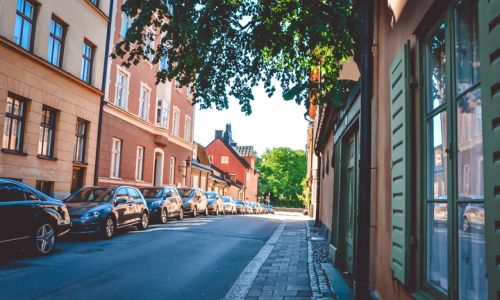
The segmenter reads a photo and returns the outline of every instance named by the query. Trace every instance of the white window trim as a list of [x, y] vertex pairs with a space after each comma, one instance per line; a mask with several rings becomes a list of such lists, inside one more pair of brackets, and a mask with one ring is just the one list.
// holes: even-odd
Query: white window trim
[[[221, 164], [229, 164], [229, 156], [225, 155], [222, 155], [221, 158]], [[223, 158], [227, 159], [228, 160], [223, 160]]]
[[[112, 140], [111, 159], [110, 177], [113, 178], [120, 178], [121, 164], [121, 160], [122, 144], [122, 140], [117, 138], [114, 138], [113, 136]], [[115, 143], [118, 142], [120, 146], [119, 148], [118, 157], [118, 176], [114, 176], [114, 172], [116, 163], [117, 163], [114, 158], [115, 158]]]
[[[137, 146], [136, 151], [135, 173], [135, 180], [138, 181], [144, 181], [144, 163], [145, 151], [145, 147], [139, 146]], [[139, 150], [142, 149], [142, 157], [139, 156]], [[142, 164], [138, 165], [140, 159]]]
[[[185, 114], [184, 131], [184, 140], [189, 143], [191, 142], [192, 134], [192, 120], [190, 116], [186, 115]], [[185, 130], [188, 129], [186, 125], [189, 120], [189, 130]], [[188, 139], [186, 135], [190, 135], [188, 137]]]
[[163, 150], [159, 148], [155, 148], [154, 151], [152, 173], [152, 184], [155, 185], [154, 178], [155, 180], [155, 172], [156, 172], [155, 168], [155, 164], [156, 154], [159, 153], [161, 154], [161, 160], [159, 168], [160, 168], [159, 181], [162, 185], [163, 183], [164, 172], [165, 158], [165, 154]]
[[[169, 126], [170, 120], [170, 101], [165, 99], [166, 98], [158, 97], [157, 98], [155, 106], [156, 107], [155, 112], [155, 124], [160, 127], [163, 128], [168, 129], [171, 127]], [[158, 102], [161, 100], [163, 104], [163, 102], [168, 104], [167, 107], [166, 111], [167, 119], [166, 124], [161, 125], [163, 124], [157, 122], [157, 118], [158, 119], [156, 114], [158, 113]], [[162, 116], [159, 120], [163, 119], [163, 114]], [[163, 108], [162, 110], [162, 115], [163, 113]]]
[[169, 184], [172, 185], [174, 184], [175, 178], [175, 157], [170, 157], [169, 174]]
[[[139, 104], [138, 117], [142, 120], [149, 122], [150, 107], [151, 95], [151, 88], [145, 83], [141, 81], [140, 85], [139, 98]], [[143, 89], [146, 89], [148, 92], [148, 98], [146, 102], [146, 108], [145, 106], [146, 114], [146, 118], [142, 118], [141, 113], [141, 94]]]
[[[172, 122], [172, 134], [177, 137], [181, 136], [180, 135], [180, 109], [176, 106], [173, 107]], [[175, 131], [175, 123], [177, 123], [177, 134]], [[177, 111], [177, 121], [175, 118], [175, 114]], [[178, 122], [175, 122], [176, 121]]]
[[[115, 81], [115, 93], [114, 102], [115, 106], [119, 107], [123, 109], [128, 110], [128, 106], [129, 90], [130, 83], [131, 73], [129, 72], [124, 68], [120, 66], [117, 66], [117, 71]], [[125, 97], [124, 101], [125, 103], [124, 107], [118, 105], [117, 102], [117, 95], [118, 97], [117, 88], [118, 87], [117, 80], [118, 76], [121, 72], [122, 73], [127, 76], [126, 77], [127, 79], [125, 93]]]

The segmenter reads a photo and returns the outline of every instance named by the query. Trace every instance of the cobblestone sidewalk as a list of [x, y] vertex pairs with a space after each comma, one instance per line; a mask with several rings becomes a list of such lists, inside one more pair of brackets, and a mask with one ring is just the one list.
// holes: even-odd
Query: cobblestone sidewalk
[[321, 276], [316, 273], [321, 270], [320, 261], [315, 263], [311, 243], [308, 239], [310, 235], [306, 221], [289, 221], [284, 229], [275, 246], [260, 269], [245, 299], [251, 300], [282, 299], [292, 299], [296, 300], [303, 299], [334, 299], [325, 280], [320, 280]]

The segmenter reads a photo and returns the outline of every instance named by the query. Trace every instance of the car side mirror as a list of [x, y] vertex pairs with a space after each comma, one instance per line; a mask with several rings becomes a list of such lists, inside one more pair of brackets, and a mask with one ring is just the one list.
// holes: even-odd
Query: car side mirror
[[118, 198], [116, 202], [118, 204], [122, 204], [127, 202], [127, 199], [125, 198]]

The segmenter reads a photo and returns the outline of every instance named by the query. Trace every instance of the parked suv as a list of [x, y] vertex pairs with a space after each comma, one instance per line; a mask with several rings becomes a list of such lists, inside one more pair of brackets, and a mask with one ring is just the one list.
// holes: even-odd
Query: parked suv
[[222, 199], [224, 203], [224, 211], [230, 214], [237, 214], [237, 208], [236, 204], [231, 196], [223, 196]]
[[60, 201], [54, 199], [36, 190], [25, 184], [16, 181], [0, 178], [0, 244], [11, 244], [16, 243], [26, 245], [36, 254], [41, 255], [48, 255], [54, 248], [56, 239], [66, 233], [70, 230], [70, 219], [66, 206]]
[[159, 223], [165, 224], [169, 217], [175, 217], [179, 220], [182, 220], [184, 215], [183, 208], [183, 203], [176, 188], [172, 186], [161, 186], [159, 187], [155, 187], [141, 188], [140, 190], [147, 203], [148, 209], [149, 209], [150, 219], [152, 218], [156, 219]]
[[222, 199], [218, 192], [210, 191], [209, 192], [205, 192], [206, 198], [207, 196], [208, 205], [208, 209], [209, 213], [213, 213], [214, 215], [225, 214], [224, 204]]
[[198, 216], [199, 213], [203, 213], [206, 217], [208, 214], [208, 209], [207, 198], [202, 190], [198, 188], [179, 188], [178, 190], [181, 198], [183, 202], [183, 207], [184, 213], [189, 214], [194, 217]]
[[138, 230], [145, 230], [149, 223], [149, 213], [147, 205], [142, 195], [136, 188], [124, 186], [112, 187], [97, 187], [91, 186], [82, 188], [75, 192], [64, 201], [68, 208], [72, 224], [72, 232], [85, 233], [99, 233], [105, 238], [111, 238], [117, 229], [122, 227], [136, 225]]
[[253, 213], [253, 208], [251, 204], [250, 205], [249, 201], [243, 201], [243, 204], [245, 207], [246, 214], [253, 214], [254, 212]]
[[239, 214], [246, 214], [247, 209], [246, 208], [244, 202], [240, 199], [236, 199], [235, 202], [236, 207], [238, 215]]

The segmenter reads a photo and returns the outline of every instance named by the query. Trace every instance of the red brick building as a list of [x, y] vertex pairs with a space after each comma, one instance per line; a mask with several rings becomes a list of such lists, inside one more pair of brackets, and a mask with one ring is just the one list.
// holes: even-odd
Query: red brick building
[[[170, 184], [186, 186], [190, 186], [190, 162], [193, 151], [194, 108], [191, 104], [192, 97], [185, 88], [177, 88], [174, 82], [155, 84], [155, 74], [162, 65], [154, 65], [147, 61], [142, 61], [138, 65], [125, 68], [121, 66], [122, 59], [109, 60], [105, 105], [103, 111], [101, 142], [98, 161], [98, 185], [113, 185], [124, 184], [136, 186], [147, 186], [165, 184]], [[114, 29], [111, 42], [115, 44], [121, 40], [130, 26], [131, 20], [119, 10], [114, 15]], [[118, 0], [117, 7], [121, 6], [123, 0]]]
[[215, 139], [206, 147], [208, 155], [211, 157], [212, 165], [234, 177], [235, 182], [242, 185], [243, 187], [238, 198], [250, 201], [257, 201], [257, 193], [259, 173], [255, 170], [255, 153], [252, 146], [238, 146], [236, 142], [232, 139], [231, 124], [227, 124], [225, 132], [219, 130], [215, 131]]

